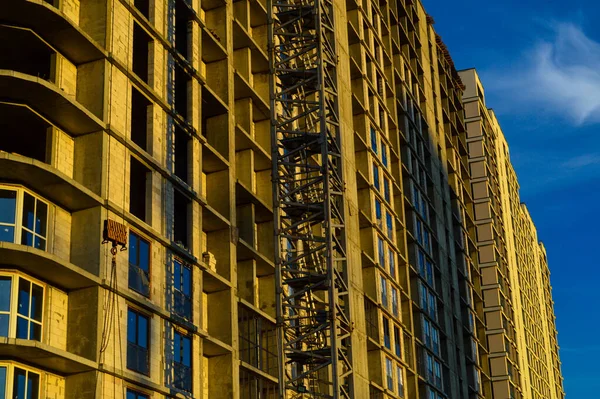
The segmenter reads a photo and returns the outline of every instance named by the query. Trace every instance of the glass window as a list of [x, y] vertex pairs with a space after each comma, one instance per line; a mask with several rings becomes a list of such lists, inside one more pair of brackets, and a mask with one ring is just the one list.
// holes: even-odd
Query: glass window
[[377, 146], [377, 134], [375, 128], [371, 127], [370, 136], [371, 134], [371, 147], [373, 151], [377, 154], [378, 151]]
[[394, 235], [393, 222], [392, 214], [386, 211], [386, 216], [387, 234], [388, 238], [393, 240]]
[[429, 295], [429, 313], [430, 315], [434, 320], [437, 319], [436, 316], [436, 298], [434, 294], [430, 292]]
[[403, 374], [403, 369], [399, 366], [397, 364], [396, 369], [396, 370], [398, 385], [398, 395], [402, 398], [404, 397]]
[[131, 389], [127, 389], [127, 394], [126, 399], [149, 399], [149, 396], [133, 390]]
[[174, 337], [174, 344], [173, 371], [174, 375], [173, 384], [175, 388], [190, 392], [192, 391], [192, 342], [190, 337], [175, 330]]
[[11, 304], [10, 305], [12, 289], [12, 278], [8, 276], [0, 276], [0, 337], [8, 337], [9, 332]]
[[11, 242], [15, 241], [16, 217], [16, 212], [17, 190], [10, 190], [2, 189], [0, 192], [0, 241]]
[[131, 309], [128, 309], [127, 342], [127, 368], [144, 374], [149, 375], [149, 318]]
[[12, 396], [16, 399], [39, 399], [39, 387], [40, 375], [36, 373], [16, 367], [14, 368], [13, 385], [13, 391]]
[[48, 204], [40, 200], [22, 189], [5, 189], [0, 189], [0, 241], [9, 242], [30, 246], [42, 250], [46, 249], [48, 210]]
[[388, 306], [388, 300], [387, 295], [388, 297], [387, 290], [387, 282], [384, 276], [381, 275], [380, 278], [381, 299], [382, 304], [386, 309]]
[[421, 275], [425, 277], [425, 256], [423, 252], [419, 249], [418, 252], [418, 270]]
[[375, 189], [379, 191], [380, 189], [379, 172], [379, 168], [374, 162], [373, 165], [373, 175], [374, 185]]
[[24, 192], [23, 204], [22, 221], [21, 244], [34, 247], [38, 249], [45, 250], [46, 248], [46, 235], [48, 206], [44, 203], [26, 192]]
[[0, 370], [0, 398], [6, 398], [6, 387], [7, 371], [7, 367], [1, 365]]
[[394, 326], [394, 336], [395, 352], [398, 357], [401, 357], [401, 341], [400, 328], [396, 326]]
[[179, 261], [180, 260], [175, 260], [173, 269], [174, 287], [174, 312], [178, 315], [188, 320], [192, 320], [192, 270], [190, 266]]
[[383, 320], [384, 340], [384, 344], [386, 348], [391, 349], [391, 347], [390, 330], [389, 332], [390, 324], [389, 320], [387, 317], [383, 316]]
[[395, 252], [390, 248], [388, 248], [388, 257], [389, 267], [389, 271], [393, 279], [396, 280], [396, 276], [395, 259]]
[[375, 205], [376, 219], [378, 223], [381, 221], [382, 217], [382, 213], [381, 202], [376, 197], [375, 201]]
[[387, 147], [382, 140], [381, 145], [381, 157], [383, 165], [386, 167], [388, 166]]
[[398, 309], [398, 290], [394, 287], [391, 288], [392, 296], [392, 313], [397, 317], [399, 316]]
[[428, 260], [426, 262], [426, 269], [425, 267], [426, 274], [425, 276], [427, 281], [432, 287], [434, 286], [433, 271], [433, 267], [432, 263]]
[[442, 383], [441, 369], [441, 365], [438, 361], [434, 361], [435, 379], [435, 383], [437, 387], [441, 389]]
[[381, 267], [385, 268], [385, 253], [384, 242], [382, 238], [378, 236], [378, 257], [379, 263]]
[[390, 180], [384, 177], [384, 196], [385, 200], [389, 203], [391, 203], [390, 188]]
[[391, 359], [386, 357], [386, 372], [387, 388], [393, 391], [394, 387], [393, 374], [393, 364]]
[[434, 353], [439, 355], [439, 332], [437, 328], [433, 327], [431, 328], [431, 332], [432, 348]]
[[128, 275], [129, 288], [147, 297], [151, 296], [150, 295], [150, 244], [134, 232], [130, 232], [129, 237], [129, 277]]
[[17, 315], [16, 338], [34, 340], [41, 341], [43, 295], [43, 288], [22, 278], [19, 278], [17, 310]]

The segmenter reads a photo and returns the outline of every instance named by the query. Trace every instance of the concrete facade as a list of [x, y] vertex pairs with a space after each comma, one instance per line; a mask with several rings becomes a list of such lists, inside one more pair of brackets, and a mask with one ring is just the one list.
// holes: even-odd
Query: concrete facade
[[[6, 8], [0, 28], [0, 125], [8, 140], [0, 140], [0, 285], [0, 382], [0, 393], [18, 395], [11, 381], [22, 377], [38, 389], [35, 399], [166, 398], [252, 399], [277, 397], [277, 362], [268, 58], [267, 3], [262, 0], [21, 0]], [[336, 2], [339, 98], [346, 186], [347, 244], [354, 328], [352, 353], [355, 398], [463, 399], [564, 398], [546, 255], [525, 207], [520, 204], [516, 179], [498, 123], [475, 90], [476, 74], [458, 73], [430, 18], [418, 0], [361, 1]], [[117, 253], [114, 264], [108, 244], [101, 244], [104, 220], [114, 220], [128, 227], [128, 249]]]

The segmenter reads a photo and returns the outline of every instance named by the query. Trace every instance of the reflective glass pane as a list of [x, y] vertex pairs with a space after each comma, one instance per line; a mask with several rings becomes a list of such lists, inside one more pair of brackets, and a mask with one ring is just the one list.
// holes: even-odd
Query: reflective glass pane
[[33, 322], [29, 322], [30, 326], [29, 339], [32, 340], [41, 341], [41, 324], [40, 324]]
[[173, 339], [173, 346], [175, 350], [174, 355], [174, 361], [177, 362], [181, 362], [181, 356], [182, 358], [181, 349], [182, 345], [181, 344], [181, 335], [175, 331]]
[[35, 202], [35, 198], [27, 193], [24, 193], [23, 208], [22, 225], [30, 230], [34, 231], [34, 220]]
[[181, 265], [179, 261], [174, 261], [173, 271], [174, 279], [174, 288], [180, 291], [182, 290], [181, 283]]
[[17, 317], [17, 325], [16, 338], [21, 339], [29, 339], [29, 321], [26, 319], [21, 317]]
[[7, 368], [5, 367], [0, 367], [0, 398], [5, 398], [6, 396], [6, 384], [7, 372]]
[[137, 397], [136, 393], [130, 390], [128, 390], [127, 393], [126, 399], [137, 399]]
[[46, 250], [46, 240], [39, 237], [40, 236], [35, 236], [34, 239], [34, 248], [42, 250]]
[[25, 316], [29, 317], [30, 288], [30, 282], [24, 279], [19, 278], [18, 304], [18, 313]]
[[136, 235], [132, 233], [130, 233], [129, 238], [129, 263], [136, 265], [138, 265], [138, 239]]
[[0, 242], [14, 242], [14, 234], [15, 230], [13, 226], [0, 225]]
[[21, 244], [24, 245], [33, 247], [33, 242], [34, 242], [33, 238], [34, 238], [33, 234], [23, 229], [22, 232], [21, 240]]
[[187, 366], [191, 366], [191, 342], [190, 338], [187, 337], [183, 337], [183, 364]]
[[182, 274], [183, 282], [182, 280], [183, 288], [183, 293], [188, 296], [191, 296], [191, 283], [192, 279], [191, 274], [191, 269], [188, 267], [184, 267], [183, 270], [183, 276]]
[[145, 316], [138, 315], [138, 340], [137, 344], [142, 347], [147, 348], [148, 346], [148, 320]]
[[9, 327], [10, 317], [8, 314], [0, 314], [0, 337], [8, 337], [8, 331]]
[[136, 343], [136, 333], [137, 335], [136, 329], [137, 325], [136, 324], [136, 313], [130, 310], [128, 310], [128, 319], [127, 334], [127, 338], [128, 342]]
[[37, 200], [36, 216], [35, 225], [35, 232], [45, 237], [46, 235], [47, 218], [48, 208], [47, 204]]
[[16, 219], [16, 191], [8, 190], [0, 190], [0, 223], [14, 224]]
[[26, 371], [22, 369], [15, 367], [14, 372], [13, 395], [15, 399], [26, 399], [25, 393], [26, 387]]
[[12, 278], [7, 276], [0, 276], [0, 311], [10, 311], [10, 306], [11, 288]]
[[36, 284], [32, 284], [31, 307], [31, 311], [30, 318], [31, 318], [40, 322], [42, 321], [43, 297], [43, 288]]
[[38, 399], [39, 397], [39, 378], [40, 378], [39, 374], [38, 374], [30, 372], [28, 373], [27, 384], [27, 399]]
[[139, 267], [143, 270], [147, 272], [149, 271], [149, 243], [141, 239], [139, 241]]

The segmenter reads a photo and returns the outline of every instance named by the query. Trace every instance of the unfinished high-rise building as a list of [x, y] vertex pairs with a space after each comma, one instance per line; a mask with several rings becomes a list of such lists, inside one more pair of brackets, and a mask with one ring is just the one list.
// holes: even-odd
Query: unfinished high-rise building
[[527, 210], [519, 201], [518, 184], [497, 119], [486, 107], [482, 87], [474, 71], [459, 72], [419, 0], [277, 0], [13, 0], [0, 10], [0, 359], [0, 399], [197, 398], [214, 399], [349, 398], [464, 399], [564, 399], [547, 259]]

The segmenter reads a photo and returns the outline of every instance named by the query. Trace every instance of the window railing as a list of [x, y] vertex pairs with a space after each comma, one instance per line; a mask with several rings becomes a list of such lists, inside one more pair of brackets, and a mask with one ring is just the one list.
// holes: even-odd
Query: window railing
[[141, 373], [149, 376], [149, 349], [138, 345], [128, 341], [127, 346], [127, 368]]
[[180, 291], [175, 290], [173, 295], [174, 299], [173, 308], [174, 313], [181, 317], [185, 318], [187, 320], [192, 320], [192, 299]]
[[150, 277], [148, 272], [144, 270], [137, 266], [130, 263], [129, 266], [129, 288], [147, 297], [151, 296], [150, 295]]
[[187, 392], [192, 392], [192, 368], [183, 364], [178, 362], [173, 362], [173, 387]]

